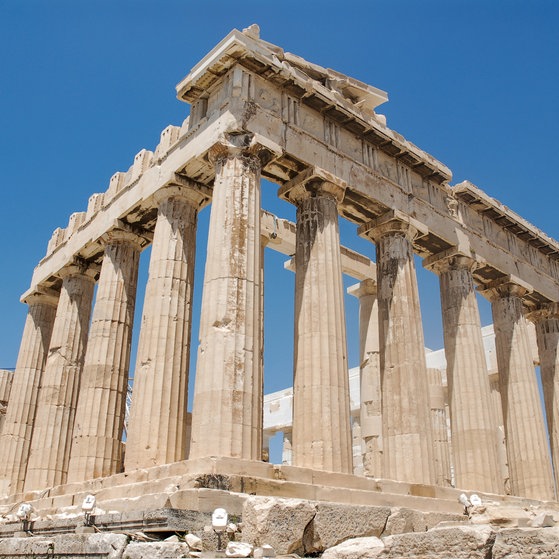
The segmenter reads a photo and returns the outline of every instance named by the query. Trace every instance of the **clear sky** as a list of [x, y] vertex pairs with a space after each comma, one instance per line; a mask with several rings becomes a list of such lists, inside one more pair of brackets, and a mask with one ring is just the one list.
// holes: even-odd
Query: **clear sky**
[[[34, 266], [44, 255], [53, 229], [66, 226], [70, 213], [85, 210], [91, 193], [105, 191], [112, 173], [127, 170], [138, 150], [156, 148], [161, 130], [169, 124], [181, 125], [190, 108], [176, 99], [174, 87], [202, 57], [232, 29], [259, 23], [262, 38], [323, 66], [330, 67], [387, 91], [390, 101], [377, 110], [387, 116], [388, 125], [450, 167], [454, 175], [453, 184], [468, 179], [555, 238], [559, 237], [557, 214], [559, 146], [559, 2], [552, 0], [385, 0], [323, 1], [174, 1], [0, 0], [0, 134], [2, 227], [0, 238], [0, 368], [14, 368], [26, 312], [18, 297], [28, 288]], [[266, 253], [266, 388], [271, 391], [291, 385], [293, 321], [293, 276], [281, 268], [284, 257]], [[442, 346], [438, 281], [435, 275], [419, 270], [426, 344], [434, 349]], [[198, 313], [203, 275], [208, 213], [206, 209], [200, 217], [194, 315]], [[358, 365], [356, 300], [347, 299], [349, 360], [352, 366]], [[275, 200], [275, 185], [264, 184], [264, 207], [293, 219], [293, 207]], [[353, 227], [343, 225], [343, 242], [374, 258], [373, 245], [355, 237]], [[149, 253], [143, 254], [137, 310], [140, 314]], [[488, 304], [481, 305], [484, 325], [491, 322]], [[197, 347], [194, 323], [193, 348]]]

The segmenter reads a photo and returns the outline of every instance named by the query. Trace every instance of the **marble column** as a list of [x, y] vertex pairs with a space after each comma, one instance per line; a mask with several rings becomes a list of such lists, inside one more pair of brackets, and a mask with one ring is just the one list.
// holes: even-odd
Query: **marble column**
[[349, 288], [348, 293], [359, 298], [360, 365], [360, 420], [362, 440], [363, 471], [364, 475], [378, 478], [383, 477], [382, 470], [382, 422], [381, 407], [380, 374], [379, 335], [377, 289], [376, 280], [367, 279]]
[[484, 292], [491, 300], [496, 341], [496, 348], [509, 469], [511, 493], [519, 496], [543, 500], [554, 499], [554, 487], [547, 439], [534, 366], [530, 349], [527, 324], [523, 311], [523, 297], [529, 290], [518, 281], [506, 279], [495, 282]]
[[76, 411], [68, 472], [68, 482], [77, 482], [118, 473], [122, 470], [122, 437], [124, 424], [131, 342], [141, 244], [142, 239], [134, 232], [116, 229], [104, 234], [103, 241], [105, 246], [85, 357], [78, 403]]
[[236, 151], [232, 148], [217, 154], [208, 239], [208, 245], [200, 322], [200, 336], [193, 408], [190, 458], [220, 456], [256, 460], [260, 460], [262, 448], [262, 416], [263, 396], [261, 386], [261, 328], [260, 169], [260, 159], [252, 153]]
[[0, 495], [9, 495], [19, 493], [23, 491], [31, 441], [37, 409], [37, 400], [58, 304], [58, 292], [48, 293], [35, 293], [26, 299], [28, 310], [11, 390], [11, 394], [0, 441]]
[[420, 224], [396, 211], [391, 211], [377, 219], [360, 227], [360, 234], [370, 238], [376, 243], [379, 320], [381, 386], [383, 433], [383, 477], [405, 482], [430, 484], [434, 482], [434, 467], [424, 338], [422, 324], [412, 242], [422, 228]]
[[152, 248], [138, 348], [125, 458], [125, 471], [175, 462], [187, 458], [187, 410], [190, 354], [190, 338], [197, 224], [198, 211], [209, 201], [209, 191], [192, 183], [188, 186], [165, 188], [157, 193], [158, 213]]
[[337, 203], [338, 189], [334, 185], [320, 181], [312, 185], [296, 186], [291, 198], [297, 205], [295, 272], [295, 318], [293, 424], [292, 433], [293, 465], [328, 471], [349, 473], [353, 472], [349, 388], [343, 286], [341, 265]]
[[0, 370], [0, 437], [2, 433], [5, 420], [5, 416], [7, 411], [8, 402], [11, 390], [12, 383], [14, 374], [12, 370], [4, 370]]
[[496, 421], [491, 404], [491, 394], [475, 289], [472, 273], [476, 263], [473, 259], [452, 249], [448, 252], [425, 259], [424, 266], [439, 274], [445, 353], [447, 364], [448, 394], [452, 437], [453, 459], [456, 488], [494, 493], [503, 493], [503, 485], [501, 479], [496, 434]]
[[559, 492], [559, 303], [551, 303], [531, 313], [529, 317], [535, 324], [540, 363], [540, 368], [546, 412], [547, 423], [554, 468], [556, 491]]
[[292, 429], [286, 429], [283, 433], [282, 458], [282, 465], [293, 465], [292, 442]]
[[43, 489], [65, 483], [66, 481], [75, 414], [87, 341], [94, 288], [94, 272], [83, 265], [69, 265], [61, 271], [62, 286], [46, 363], [38, 398], [35, 425], [31, 445], [25, 484], [25, 491]]
[[448, 435], [447, 415], [446, 411], [444, 390], [441, 371], [435, 368], [428, 368], [427, 371], [429, 383], [429, 393], [431, 422], [433, 434], [433, 449], [435, 469], [435, 485], [443, 487], [451, 485], [450, 441]]

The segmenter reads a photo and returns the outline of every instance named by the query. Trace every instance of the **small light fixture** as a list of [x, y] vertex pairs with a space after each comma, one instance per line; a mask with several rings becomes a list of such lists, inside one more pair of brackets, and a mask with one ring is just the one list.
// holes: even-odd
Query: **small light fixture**
[[22, 524], [22, 532], [29, 532], [31, 515], [33, 508], [30, 503], [22, 503], [17, 510], [16, 515], [20, 520]]
[[469, 509], [472, 505], [466, 494], [462, 493], [459, 497], [458, 500], [464, 507], [464, 514], [468, 514]]
[[222, 534], [226, 531], [228, 523], [228, 514], [226, 510], [222, 508], [216, 508], [212, 514], [212, 527], [214, 531], [218, 537], [218, 547], [217, 551], [222, 551], [222, 543], [221, 538]]
[[82, 510], [84, 513], [84, 525], [88, 527], [93, 525], [94, 512], [96, 503], [96, 499], [95, 496], [90, 494], [91, 495], [87, 495], [82, 504]]
[[482, 501], [480, 497], [476, 494], [471, 494], [473, 495], [470, 495], [469, 499], [472, 506], [480, 506], [482, 505]]

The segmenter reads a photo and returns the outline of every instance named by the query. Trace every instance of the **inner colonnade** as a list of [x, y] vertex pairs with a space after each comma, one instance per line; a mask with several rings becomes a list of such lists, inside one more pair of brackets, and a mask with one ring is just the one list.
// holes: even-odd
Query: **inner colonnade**
[[[0, 441], [0, 494], [10, 496], [185, 460], [216, 456], [249, 461], [262, 461], [263, 369], [263, 249], [267, 246], [293, 256], [295, 321], [292, 453], [295, 467], [349, 474], [353, 473], [347, 354], [342, 272], [360, 280], [351, 291], [360, 301], [361, 380], [361, 435], [369, 476], [423, 485], [437, 485], [437, 437], [431, 425], [429, 386], [414, 256], [419, 254], [425, 267], [439, 276], [446, 357], [454, 475], [457, 488], [504, 494], [497, 426], [504, 425], [511, 494], [541, 500], [554, 500], [559, 468], [559, 244], [469, 182], [450, 187], [450, 170], [388, 127], [375, 108], [387, 99], [385, 92], [308, 62], [266, 42], [251, 28], [232, 32], [203, 59], [177, 87], [178, 98], [191, 104], [191, 114], [181, 127], [167, 127], [154, 153], [142, 149], [128, 172], [114, 175], [106, 192], [92, 195], [86, 212], [72, 214], [67, 228], [56, 230], [22, 300], [29, 307]], [[198, 211], [211, 204], [191, 426], [186, 417], [193, 281]], [[144, 302], [125, 452], [122, 437], [140, 252], [150, 243], [152, 248]], [[493, 405], [476, 298], [476, 289], [492, 302], [502, 414]], [[261, 177], [279, 184], [278, 196], [296, 206], [296, 225], [261, 211]], [[339, 217], [357, 224], [359, 235], [370, 241], [376, 263], [339, 245]], [[527, 319], [535, 323], [545, 404], [542, 409], [530, 346]]]

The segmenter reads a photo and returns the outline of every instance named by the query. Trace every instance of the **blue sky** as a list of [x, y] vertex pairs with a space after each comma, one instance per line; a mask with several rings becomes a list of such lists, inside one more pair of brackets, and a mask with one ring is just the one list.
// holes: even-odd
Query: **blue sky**
[[[388, 125], [450, 167], [454, 175], [453, 184], [468, 179], [555, 238], [559, 237], [557, 214], [558, 191], [559, 67], [559, 1], [437, 0], [325, 2], [284, 0], [280, 2], [250, 1], [72, 1], [0, 0], [0, 133], [2, 218], [0, 241], [0, 368], [14, 367], [26, 312], [18, 297], [28, 288], [34, 265], [42, 258], [53, 229], [66, 226], [70, 213], [85, 210], [90, 194], [104, 191], [113, 172], [127, 170], [138, 150], [156, 148], [161, 130], [169, 124], [181, 125], [190, 108], [176, 99], [174, 87], [203, 56], [232, 29], [259, 23], [263, 38], [309, 60], [347, 74], [387, 91], [390, 101], [377, 110], [387, 116]], [[291, 385], [293, 321], [293, 276], [282, 268], [284, 256], [266, 253], [266, 388], [271, 391]], [[434, 349], [442, 346], [438, 281], [435, 275], [419, 270], [426, 344]], [[347, 299], [349, 364], [358, 365], [356, 300]], [[206, 245], [205, 232], [209, 209], [201, 213], [196, 276], [196, 300], [201, 294]], [[263, 184], [263, 206], [293, 220], [293, 207], [276, 200], [274, 184]], [[342, 226], [343, 242], [373, 257], [373, 245], [355, 237], [353, 226]], [[149, 253], [143, 254], [137, 310], [140, 315]], [[484, 324], [491, 322], [488, 304], [481, 305]], [[193, 358], [197, 344], [194, 324]]]

